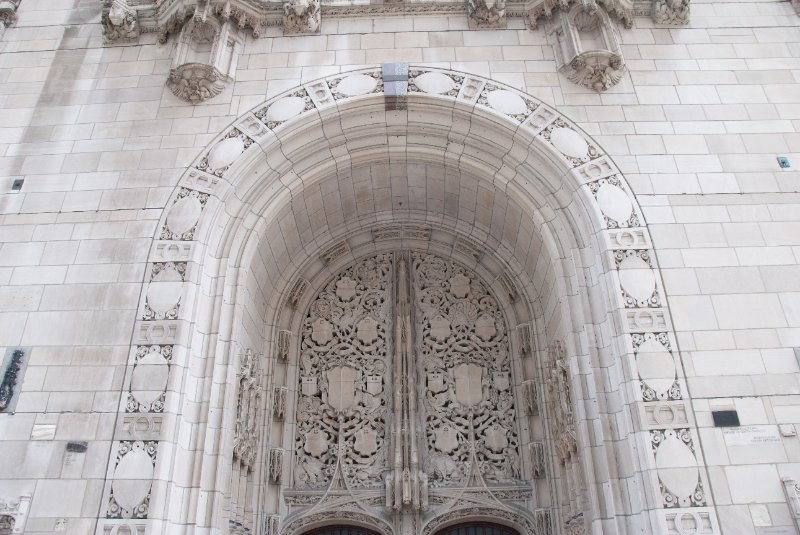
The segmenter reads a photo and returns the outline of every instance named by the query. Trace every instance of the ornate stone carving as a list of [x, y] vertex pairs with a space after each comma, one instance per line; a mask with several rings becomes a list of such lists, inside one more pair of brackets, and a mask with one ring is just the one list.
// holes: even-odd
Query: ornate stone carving
[[389, 390], [386, 386], [390, 372], [391, 339], [389, 334], [391, 294], [391, 256], [380, 255], [359, 262], [328, 283], [313, 302], [303, 324], [300, 354], [300, 394], [297, 411], [297, 440], [295, 448], [295, 486], [301, 488], [319, 488], [331, 482], [338, 457], [345, 478], [354, 486], [378, 486], [383, 484], [382, 475], [387, 460], [386, 425], [390, 405]]
[[160, 239], [165, 240], [171, 240], [190, 241], [194, 239], [194, 235], [202, 212], [209, 198], [210, 194], [186, 188], [181, 188], [175, 201], [169, 209], [167, 213], [165, 224], [162, 229]]
[[122, 40], [130, 40], [137, 39], [140, 33], [140, 26], [137, 19], [136, 11], [128, 4], [128, 0], [104, 0], [101, 21], [105, 41], [110, 43]]
[[276, 343], [276, 350], [277, 358], [284, 361], [288, 360], [289, 353], [291, 341], [291, 332], [287, 330], [279, 330]]
[[198, 2], [195, 14], [184, 26], [179, 37], [178, 44], [166, 86], [178, 97], [194, 104], [200, 103], [221, 93], [225, 88], [227, 83], [233, 80], [242, 43], [235, 26], [228, 21], [221, 21], [207, 13]]
[[1, 38], [6, 28], [16, 22], [17, 18], [16, 11], [21, 0], [0, 0], [0, 36]]
[[529, 355], [531, 351], [531, 337], [530, 328], [529, 324], [521, 324], [517, 326], [517, 331], [520, 354], [524, 357]]
[[698, 467], [694, 446], [690, 430], [686, 428], [678, 429], [650, 431], [652, 450], [655, 456], [664, 508], [687, 507], [697, 507], [706, 505], [706, 498]]
[[538, 386], [535, 380], [527, 380], [522, 383], [521, 397], [522, 397], [526, 414], [531, 415], [535, 415], [539, 414]]
[[296, 309], [301, 299], [308, 287], [308, 282], [303, 279], [298, 279], [292, 287], [290, 291], [288, 296], [287, 303], [290, 307]]
[[206, 155], [196, 166], [198, 170], [210, 173], [221, 178], [228, 169], [254, 142], [251, 138], [236, 128], [232, 128], [224, 137], [212, 147]]
[[325, 251], [320, 257], [326, 264], [330, 264], [334, 262], [341, 257], [350, 252], [350, 248], [348, 243], [346, 241], [342, 241]]
[[283, 421], [285, 416], [287, 401], [288, 390], [287, 387], [277, 386], [273, 390], [273, 415], [276, 420]]
[[531, 467], [531, 471], [532, 477], [537, 479], [545, 477], [546, 470], [545, 451], [544, 446], [542, 442], [533, 442], [528, 444]]
[[270, 448], [269, 453], [268, 461], [269, 475], [269, 479], [272, 483], [279, 484], [283, 482], [284, 451], [282, 448]]
[[550, 511], [546, 509], [537, 509], [534, 514], [536, 530], [536, 535], [553, 535], [553, 530]]
[[653, 20], [657, 23], [671, 25], [684, 25], [689, 22], [690, 14], [690, 0], [653, 0]]
[[667, 333], [632, 334], [632, 342], [644, 401], [669, 400], [682, 400], [682, 394], [677, 375], [677, 369]]
[[319, 33], [321, 20], [320, 0], [286, 0], [283, 4], [283, 27], [285, 35], [308, 34]]
[[800, 485], [793, 479], [789, 477], [782, 477], [782, 482], [790, 513], [794, 521], [795, 527], [800, 528]]
[[577, 4], [570, 10], [560, 15], [561, 23], [552, 34], [556, 40], [554, 44], [558, 68], [573, 82], [599, 92], [609, 89], [621, 80], [624, 72], [624, 62], [617, 34], [605, 10], [592, 1], [587, 4]]
[[519, 448], [516, 431], [514, 399], [511, 391], [508, 335], [504, 319], [496, 301], [475, 275], [456, 264], [431, 255], [412, 252], [415, 292], [417, 352], [421, 359], [421, 370], [425, 375], [420, 382], [425, 387], [420, 397], [424, 411], [426, 440], [428, 451], [427, 472], [431, 487], [445, 486], [465, 482], [475, 469], [486, 481], [509, 482], [520, 480]]
[[121, 441], [118, 446], [114, 473], [106, 518], [125, 518], [142, 519], [147, 518], [148, 514], [151, 488], [158, 445], [157, 441]]
[[237, 375], [239, 384], [237, 410], [233, 450], [234, 458], [239, 460], [241, 466], [248, 471], [252, 468], [257, 455], [258, 439], [256, 422], [262, 394], [262, 389], [259, 384], [260, 374], [259, 358], [249, 349], [241, 356], [240, 370]]
[[173, 347], [168, 345], [137, 346], [135, 360], [131, 374], [131, 379], [127, 395], [126, 412], [131, 413], [139, 412], [144, 413], [152, 412], [157, 413], [163, 412]]
[[280, 535], [280, 522], [281, 518], [280, 515], [276, 515], [267, 515], [264, 519], [262, 533], [264, 535]]
[[470, 28], [506, 28], [506, 4], [505, 0], [467, 0], [467, 11]]
[[0, 532], [12, 535], [23, 534], [24, 532], [31, 501], [31, 496], [21, 496], [16, 498], [7, 500], [0, 499]]
[[560, 342], [554, 342], [548, 350], [548, 360], [549, 376], [547, 380], [547, 385], [549, 401], [553, 406], [552, 420], [554, 424], [553, 429], [553, 438], [558, 456], [562, 463], [566, 462], [570, 459], [577, 448], [576, 435], [574, 421], [569, 371], [564, 348]]
[[3, 375], [0, 379], [0, 411], [5, 411], [11, 408], [17, 392], [17, 387], [21, 380], [25, 363], [26, 351], [20, 347], [7, 350], [5, 359], [0, 364], [6, 364], [2, 370]]
[[152, 264], [151, 275], [151, 280], [146, 289], [144, 310], [141, 319], [146, 320], [173, 320], [177, 318], [180, 310], [182, 292], [185, 279], [187, 266], [186, 262], [157, 262]]

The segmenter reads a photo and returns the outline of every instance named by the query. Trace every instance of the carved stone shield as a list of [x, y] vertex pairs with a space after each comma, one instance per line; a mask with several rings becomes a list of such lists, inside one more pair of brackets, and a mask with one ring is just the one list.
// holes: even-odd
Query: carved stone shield
[[326, 320], [318, 317], [312, 324], [312, 332], [311, 337], [314, 342], [320, 345], [325, 345], [331, 341], [332, 337], [332, 325]]
[[431, 327], [430, 334], [437, 342], [443, 342], [451, 335], [450, 322], [440, 315], [437, 315], [430, 323]]
[[508, 372], [493, 372], [493, 383], [496, 389], [500, 391], [507, 391], [510, 387], [510, 380]]
[[469, 294], [470, 288], [470, 279], [464, 275], [459, 273], [450, 279], [450, 291], [455, 297], [460, 299], [465, 297]]
[[366, 389], [368, 393], [374, 396], [380, 394], [383, 390], [383, 386], [382, 382], [383, 380], [383, 375], [368, 375], [366, 378]]
[[357, 336], [360, 341], [365, 344], [372, 344], [378, 337], [377, 327], [378, 325], [376, 321], [371, 317], [367, 316], [357, 324]]
[[456, 399], [460, 404], [469, 407], [476, 405], [481, 402], [483, 398], [482, 385], [482, 368], [475, 364], [461, 364], [453, 368], [455, 381]]
[[345, 276], [340, 279], [336, 284], [336, 294], [341, 300], [346, 302], [351, 300], [355, 295], [356, 282], [349, 277]]
[[427, 386], [430, 391], [434, 393], [440, 393], [445, 390], [444, 377], [441, 372], [429, 372], [427, 375]]
[[488, 428], [485, 433], [485, 446], [495, 453], [501, 453], [508, 445], [508, 440], [506, 436], [506, 431], [497, 425], [495, 424]]
[[436, 439], [433, 446], [438, 450], [444, 453], [449, 454], [455, 450], [458, 446], [458, 439], [456, 430], [446, 425], [434, 431]]
[[318, 384], [317, 377], [313, 376], [303, 376], [301, 379], [301, 391], [303, 395], [311, 397], [318, 393]]
[[497, 334], [496, 326], [494, 318], [486, 314], [482, 314], [477, 320], [475, 324], [476, 333], [484, 342], [489, 340]]
[[326, 375], [328, 384], [327, 403], [336, 410], [343, 411], [351, 409], [355, 402], [355, 384], [358, 371], [352, 368], [347, 366], [338, 366], [327, 370]]
[[363, 456], [369, 456], [376, 452], [378, 448], [377, 441], [377, 434], [374, 430], [367, 428], [359, 430], [355, 434], [355, 440], [353, 448], [358, 453]]
[[328, 434], [323, 431], [315, 429], [311, 431], [305, 436], [304, 449], [305, 452], [317, 458], [327, 451], [328, 447]]

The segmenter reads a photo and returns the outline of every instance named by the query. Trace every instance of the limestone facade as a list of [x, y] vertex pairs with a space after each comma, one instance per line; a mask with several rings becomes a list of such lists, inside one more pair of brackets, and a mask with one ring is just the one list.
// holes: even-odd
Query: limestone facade
[[325, 524], [354, 524], [387, 535], [434, 535], [452, 523], [491, 519], [526, 535], [598, 533], [721, 534], [800, 533], [800, 161], [800, 22], [793, 2], [476, 1], [427, 3], [266, 2], [259, 0], [0, 0], [0, 533], [299, 535]]

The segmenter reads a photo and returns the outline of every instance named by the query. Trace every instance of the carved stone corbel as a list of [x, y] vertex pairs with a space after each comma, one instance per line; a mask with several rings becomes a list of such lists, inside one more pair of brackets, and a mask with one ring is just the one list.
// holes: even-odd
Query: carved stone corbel
[[201, 3], [196, 6], [195, 15], [185, 23], [181, 32], [175, 56], [167, 83], [170, 90], [178, 97], [193, 104], [197, 104], [220, 94], [234, 78], [238, 57], [242, 47], [242, 41], [236, 26], [229, 21], [221, 21], [209, 13], [210, 9], [207, 4]]
[[[656, 23], [670, 25], [684, 25], [689, 22], [690, 12], [690, 0], [654, 0], [653, 5], [653, 19]], [[797, 0], [792, 1], [797, 3]]]
[[288, 359], [290, 347], [291, 337], [291, 332], [287, 330], [280, 330], [278, 334], [276, 346], [278, 359], [285, 361]]
[[281, 386], [275, 386], [273, 393], [273, 415], [276, 420], [280, 421], [284, 420], [287, 402], [288, 391], [287, 387]]
[[551, 34], [555, 37], [554, 45], [558, 68], [572, 82], [599, 92], [604, 91], [614, 86], [622, 79], [625, 67], [618, 36], [604, 8], [592, 2], [587, 5], [578, 4], [569, 11], [560, 13], [560, 23]]
[[0, 36], [1, 38], [6, 28], [16, 22], [17, 18], [16, 11], [21, 0], [0, 0]]
[[282, 483], [283, 479], [284, 450], [280, 448], [271, 448], [269, 451], [269, 478], [272, 483], [278, 484]]
[[284, 35], [313, 34], [320, 33], [321, 17], [320, 0], [288, 0], [283, 3], [283, 25]]
[[101, 21], [103, 29], [103, 35], [106, 42], [110, 43], [123, 40], [132, 40], [137, 39], [140, 33], [140, 27], [137, 20], [136, 11], [128, 5], [128, 0], [105, 0], [103, 7]]
[[505, 0], [467, 0], [467, 9], [469, 26], [473, 29], [480, 28], [488, 29], [489, 28], [506, 28], [506, 4]]

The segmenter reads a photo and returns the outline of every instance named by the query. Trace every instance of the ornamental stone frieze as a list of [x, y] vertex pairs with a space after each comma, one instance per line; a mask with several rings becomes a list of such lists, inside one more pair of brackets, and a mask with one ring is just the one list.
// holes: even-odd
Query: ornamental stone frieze
[[193, 104], [199, 103], [214, 97], [222, 92], [229, 82], [233, 82], [239, 55], [243, 45], [238, 29], [228, 20], [220, 19], [210, 14], [210, 7], [207, 3], [203, 9], [198, 8], [193, 17], [186, 23], [181, 31], [175, 55], [167, 82], [167, 86], [176, 96]]
[[576, 5], [568, 11], [559, 13], [555, 28], [549, 33], [553, 41], [558, 68], [572, 82], [599, 92], [607, 90], [617, 84], [623, 77], [625, 66], [617, 33], [605, 9], [592, 1]]

